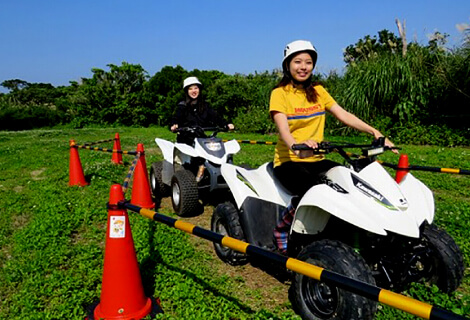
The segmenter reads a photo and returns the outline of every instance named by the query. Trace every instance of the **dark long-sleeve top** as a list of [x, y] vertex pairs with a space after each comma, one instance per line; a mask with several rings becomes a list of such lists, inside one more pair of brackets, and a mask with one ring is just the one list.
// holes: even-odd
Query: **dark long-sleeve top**
[[205, 110], [201, 113], [199, 113], [196, 106], [186, 105], [184, 101], [181, 101], [177, 106], [171, 125], [177, 124], [179, 128], [186, 127], [196, 126], [205, 127], [225, 127], [228, 123], [227, 121], [218, 115], [218, 113], [207, 104]]

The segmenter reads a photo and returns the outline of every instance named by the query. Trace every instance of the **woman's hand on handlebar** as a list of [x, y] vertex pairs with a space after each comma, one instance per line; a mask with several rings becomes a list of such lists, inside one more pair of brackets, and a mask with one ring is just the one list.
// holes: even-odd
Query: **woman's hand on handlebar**
[[300, 143], [303, 144], [311, 148], [310, 150], [292, 150], [296, 155], [297, 157], [301, 159], [311, 157], [314, 155], [314, 151], [312, 150], [311, 149], [316, 149], [318, 148], [318, 144], [316, 141], [312, 140], [307, 140]]
[[373, 134], [374, 136], [375, 141], [380, 141], [378, 140], [385, 138], [383, 146], [387, 147], [390, 150], [396, 154], [398, 154], [399, 153], [394, 144], [386, 137], [378, 131], [377, 131]]
[[173, 133], [174, 132], [178, 129], [178, 124], [175, 124], [171, 126], [170, 129]]
[[385, 146], [389, 148], [393, 153], [398, 154], [399, 154], [399, 152], [397, 148], [395, 148], [395, 145], [387, 138], [385, 138]]
[[232, 123], [231, 123], [227, 124], [228, 131], [229, 130], [234, 130], [235, 127], [234, 126]]

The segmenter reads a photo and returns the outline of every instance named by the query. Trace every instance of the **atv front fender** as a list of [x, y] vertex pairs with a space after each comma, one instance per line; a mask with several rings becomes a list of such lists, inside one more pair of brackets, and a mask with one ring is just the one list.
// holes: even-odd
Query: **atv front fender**
[[165, 161], [170, 162], [168, 163], [173, 164], [173, 152], [175, 145], [175, 144], [169, 141], [158, 138], [155, 138], [155, 141], [158, 146], [161, 150]]
[[366, 230], [381, 235], [387, 235], [387, 233], [383, 228], [379, 220], [365, 212], [363, 208], [358, 207], [347, 198], [352, 196], [349, 194], [342, 194], [335, 191], [327, 185], [321, 184], [313, 187], [303, 196], [297, 208], [292, 227], [292, 230], [301, 234], [318, 234], [323, 230], [328, 222], [330, 215], [334, 215], [340, 219]]
[[175, 143], [174, 145], [175, 149], [178, 149], [181, 153], [186, 155], [190, 157], [198, 157], [200, 156], [198, 152], [196, 151], [194, 147], [188, 145], [183, 143]]
[[162, 152], [164, 159], [162, 167], [162, 171], [161, 175], [163, 183], [169, 186], [171, 184], [171, 180], [174, 172], [173, 163], [173, 156], [175, 144], [166, 140], [161, 139], [156, 137], [155, 141]]
[[[234, 140], [230, 140], [224, 143], [224, 146], [226, 151], [226, 155], [239, 153], [238, 152], [240, 151], [240, 147], [239, 143], [236, 140], [232, 139]], [[225, 157], [226, 159], [226, 156]]]
[[410, 173], [408, 173], [402, 180], [399, 185], [403, 193], [407, 195], [407, 198], [409, 202], [409, 209], [414, 212], [416, 212], [415, 217], [416, 222], [420, 225], [426, 220], [431, 225], [434, 219], [435, 211], [434, 199], [432, 191], [425, 185], [419, 180]]

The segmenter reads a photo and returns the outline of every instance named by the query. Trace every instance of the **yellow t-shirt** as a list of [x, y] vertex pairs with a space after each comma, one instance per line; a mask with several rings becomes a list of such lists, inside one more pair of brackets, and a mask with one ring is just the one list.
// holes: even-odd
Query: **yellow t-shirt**
[[[316, 85], [315, 89], [318, 95], [317, 101], [313, 103], [308, 101], [304, 90], [295, 88], [291, 85], [274, 89], [271, 94], [269, 112], [276, 111], [286, 114], [290, 131], [296, 142], [300, 143], [307, 140], [313, 140], [319, 142], [323, 141], [325, 122], [325, 114], [336, 102], [321, 85]], [[302, 159], [298, 158], [288, 147], [280, 137], [275, 149], [274, 164], [275, 167], [287, 161], [302, 162], [314, 162], [323, 159], [324, 155], [317, 155]]]

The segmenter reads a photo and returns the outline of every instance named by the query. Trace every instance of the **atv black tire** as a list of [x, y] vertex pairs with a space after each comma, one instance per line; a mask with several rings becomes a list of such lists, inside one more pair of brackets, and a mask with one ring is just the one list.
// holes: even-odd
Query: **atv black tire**
[[464, 266], [462, 252], [451, 236], [445, 231], [432, 224], [425, 227], [423, 233], [423, 237], [433, 254], [432, 258], [431, 275], [430, 283], [435, 285], [442, 291], [448, 293], [455, 291], [461, 283], [464, 272]]
[[199, 201], [198, 192], [198, 188], [196, 180], [194, 175], [191, 171], [185, 170], [179, 170], [174, 173], [171, 181], [172, 201], [173, 208], [176, 214], [181, 217], [193, 217], [198, 215], [203, 212], [203, 206]]
[[170, 196], [171, 192], [170, 186], [163, 183], [162, 178], [163, 162], [159, 161], [161, 162], [156, 162], [151, 165], [149, 177], [151, 190], [155, 201], [158, 208], [162, 198]]
[[[230, 203], [221, 203], [214, 209], [211, 221], [211, 231], [216, 233], [243, 241], [245, 241], [243, 231], [240, 224], [238, 210]], [[246, 255], [226, 247], [221, 244], [214, 242], [214, 248], [218, 257], [223, 261], [231, 265], [241, 265], [246, 264], [248, 260]]]
[[[333, 320], [346, 319], [350, 320], [355, 319], [362, 320], [373, 319], [377, 308], [377, 303], [373, 301], [361, 296], [325, 283], [321, 282], [300, 274], [296, 274], [290, 288], [289, 297], [295, 311], [304, 319], [314, 320], [323, 319], [329, 319]], [[375, 285], [375, 280], [370, 269], [364, 259], [349, 246], [339, 241], [333, 240], [319, 240], [309, 245], [302, 249], [297, 258], [298, 259], [328, 270], [338, 273], [347, 277]]]

